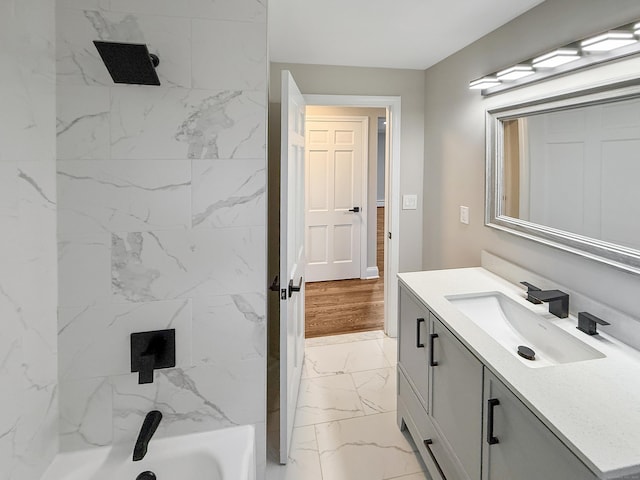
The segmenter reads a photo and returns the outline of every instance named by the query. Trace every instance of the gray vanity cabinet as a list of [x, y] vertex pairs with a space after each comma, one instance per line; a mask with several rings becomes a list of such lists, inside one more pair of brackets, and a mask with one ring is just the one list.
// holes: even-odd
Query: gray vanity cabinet
[[399, 295], [399, 363], [407, 374], [407, 380], [416, 393], [421, 404], [427, 411], [428, 393], [428, 383], [427, 360], [429, 312], [415, 296], [405, 288], [400, 288]]
[[440, 433], [444, 443], [448, 445], [450, 451], [449, 455], [457, 466], [457, 472], [445, 473], [447, 478], [459, 478], [479, 480], [481, 475], [482, 421], [482, 399], [483, 365], [469, 351], [435, 316], [431, 315], [431, 328], [430, 343], [433, 347], [433, 353], [430, 359], [431, 398], [430, 405], [430, 416], [435, 427]]
[[485, 410], [484, 421], [485, 429], [483, 453], [483, 471], [482, 480], [508, 480], [512, 479], [525, 480], [593, 480], [597, 478], [507, 387], [490, 372], [485, 371], [484, 392]]

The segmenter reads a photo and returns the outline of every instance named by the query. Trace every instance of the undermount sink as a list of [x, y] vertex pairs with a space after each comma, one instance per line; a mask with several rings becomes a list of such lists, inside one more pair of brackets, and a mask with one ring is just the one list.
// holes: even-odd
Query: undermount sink
[[[447, 296], [446, 299], [505, 348], [529, 367], [541, 367], [604, 358], [604, 354], [589, 346], [551, 322], [499, 292], [485, 292], [476, 294]], [[535, 357], [532, 361], [518, 354], [518, 349], [521, 345], [535, 351]]]

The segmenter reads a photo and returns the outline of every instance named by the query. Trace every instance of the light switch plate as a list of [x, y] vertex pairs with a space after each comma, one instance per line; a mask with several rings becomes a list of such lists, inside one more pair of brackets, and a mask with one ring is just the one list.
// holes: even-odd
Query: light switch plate
[[403, 201], [402, 206], [403, 210], [416, 210], [417, 208], [417, 195], [409, 194], [405, 195], [403, 195]]
[[469, 224], [469, 207], [465, 206], [460, 206], [460, 222], [464, 224]]

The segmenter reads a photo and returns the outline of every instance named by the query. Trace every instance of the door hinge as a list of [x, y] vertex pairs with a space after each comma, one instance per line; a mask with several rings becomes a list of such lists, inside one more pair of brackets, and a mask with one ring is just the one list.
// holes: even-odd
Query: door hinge
[[388, 232], [388, 239], [391, 239], [392, 237], [392, 233], [390, 232]]

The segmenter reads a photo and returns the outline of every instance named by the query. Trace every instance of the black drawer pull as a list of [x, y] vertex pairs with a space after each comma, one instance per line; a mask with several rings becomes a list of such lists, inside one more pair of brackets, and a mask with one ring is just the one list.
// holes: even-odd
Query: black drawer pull
[[499, 439], [494, 436], [494, 407], [500, 405], [500, 401], [497, 399], [488, 399], [487, 404], [488, 405], [487, 410], [487, 443], [490, 445], [499, 444]]
[[433, 439], [425, 439], [424, 442], [425, 447], [431, 458], [438, 472], [442, 478], [443, 480], [447, 480], [437, 460], [430, 447], [433, 443]]
[[432, 367], [438, 366], [438, 362], [434, 361], [434, 340], [439, 337], [439, 335], [435, 333], [431, 334], [430, 335], [430, 342], [429, 351], [430, 349], [429, 356], [430, 360], [429, 361], [429, 365]]
[[424, 344], [421, 342], [420, 327], [421, 323], [424, 323], [425, 319], [423, 318], [417, 318], [416, 321], [416, 348], [424, 348]]

